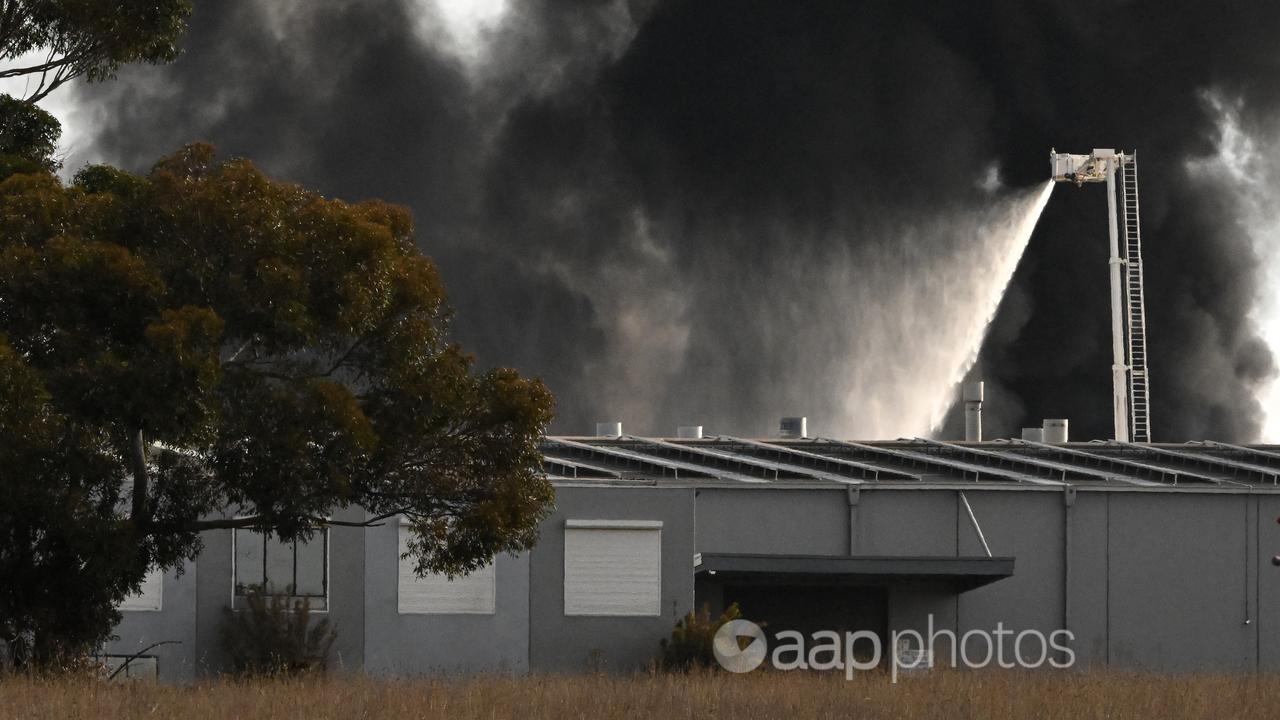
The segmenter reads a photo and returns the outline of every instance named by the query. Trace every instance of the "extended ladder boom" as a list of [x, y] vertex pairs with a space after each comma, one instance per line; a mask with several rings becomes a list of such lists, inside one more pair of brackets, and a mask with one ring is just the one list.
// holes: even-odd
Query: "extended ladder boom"
[[1054, 181], [1074, 183], [1078, 186], [1088, 183], [1106, 183], [1107, 189], [1113, 338], [1112, 371], [1115, 440], [1151, 443], [1149, 378], [1148, 371], [1143, 266], [1142, 260], [1136, 154], [1117, 153], [1114, 149], [1095, 149], [1088, 155], [1050, 152], [1051, 177]]
[[1129, 414], [1132, 442], [1150, 442], [1149, 391], [1149, 379], [1147, 369], [1147, 348], [1145, 330], [1146, 324], [1140, 226], [1136, 153], [1122, 156], [1120, 165], [1121, 183], [1121, 218], [1123, 233], [1126, 319], [1127, 329], [1127, 363], [1129, 367]]

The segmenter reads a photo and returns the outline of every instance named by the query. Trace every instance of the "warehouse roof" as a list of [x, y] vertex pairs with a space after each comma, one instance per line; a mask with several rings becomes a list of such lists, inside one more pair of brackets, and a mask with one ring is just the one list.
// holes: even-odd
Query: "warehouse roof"
[[1246, 446], [1207, 441], [1186, 443], [1142, 444], [1100, 441], [1054, 444], [1017, 440], [1000, 440], [976, 443], [916, 439], [858, 442], [821, 438], [756, 440], [722, 436], [693, 439], [646, 438], [625, 435], [616, 437], [547, 437], [542, 444], [545, 470], [554, 482], [644, 484], [774, 486], [784, 485], [903, 486], [986, 483], [1022, 488], [1096, 487], [1214, 489], [1280, 488], [1280, 446], [1256, 445]]

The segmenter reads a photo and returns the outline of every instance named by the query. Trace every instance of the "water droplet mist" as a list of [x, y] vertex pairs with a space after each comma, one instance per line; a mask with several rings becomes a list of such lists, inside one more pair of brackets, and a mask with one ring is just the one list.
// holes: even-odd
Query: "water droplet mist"
[[[842, 384], [846, 418], [830, 431], [840, 436], [873, 439], [922, 436], [937, 429], [954, 398], [956, 387], [973, 366], [988, 329], [1052, 191], [1052, 181], [1041, 186], [1007, 197], [984, 209], [933, 220], [925, 226], [905, 231], [896, 253], [881, 261], [875, 273], [858, 273], [868, 285], [855, 295], [876, 297], [879, 301], [863, 312]], [[949, 248], [939, 255], [937, 247]], [[928, 234], [928, 243], [918, 236]]]

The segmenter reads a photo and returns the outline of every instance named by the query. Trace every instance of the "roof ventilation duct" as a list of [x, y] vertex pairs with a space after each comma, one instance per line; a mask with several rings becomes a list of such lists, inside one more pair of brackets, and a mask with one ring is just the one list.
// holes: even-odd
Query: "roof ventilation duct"
[[982, 405], [984, 398], [984, 383], [980, 381], [965, 383], [963, 387], [963, 398], [965, 405], [965, 440], [969, 442], [980, 442], [982, 438]]
[[678, 426], [677, 437], [681, 439], [701, 439], [703, 436], [703, 426], [699, 425], [693, 425], [689, 426]]
[[597, 422], [595, 435], [599, 437], [620, 437], [622, 434], [622, 422]]
[[1044, 442], [1044, 429], [1041, 427], [1025, 427], [1021, 429], [1021, 438], [1023, 441], [1038, 442]]
[[1068, 419], [1045, 419], [1043, 422], [1043, 442], [1053, 444], [1068, 443]]
[[780, 419], [779, 432], [779, 436], [784, 439], [799, 439], [808, 437], [807, 430], [807, 417], [784, 417]]

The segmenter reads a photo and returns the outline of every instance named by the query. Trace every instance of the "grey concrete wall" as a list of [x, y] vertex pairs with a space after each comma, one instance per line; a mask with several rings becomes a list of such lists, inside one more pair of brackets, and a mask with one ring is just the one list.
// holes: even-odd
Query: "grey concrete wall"
[[[1079, 491], [1069, 505], [1063, 491], [999, 490], [978, 486], [964, 490], [993, 555], [1016, 557], [1015, 576], [958, 595], [945, 586], [906, 582], [893, 583], [890, 590], [890, 628], [923, 630], [930, 614], [936, 626], [960, 633], [976, 630], [1071, 630], [1077, 667], [1103, 666], [1173, 672], [1280, 669], [1280, 571], [1270, 560], [1280, 552], [1280, 495], [1216, 492]], [[877, 556], [977, 556], [985, 553], [955, 489], [863, 490], [851, 514], [844, 493], [820, 490], [702, 490], [697, 502], [698, 551], [796, 553]], [[1004, 657], [1012, 657], [1012, 636], [1005, 636]]]
[[776, 553], [830, 555], [847, 555], [849, 511], [844, 489], [800, 490], [737, 488], [702, 488], [697, 495], [697, 552], [716, 553]]
[[[339, 671], [360, 672], [364, 662], [365, 599], [366, 573], [365, 564], [365, 547], [367, 530], [363, 528], [335, 527], [330, 530], [329, 575], [329, 604], [328, 615], [337, 631], [337, 639], [332, 650], [331, 665]], [[363, 510], [354, 508], [334, 515], [336, 520], [363, 521], [366, 516]]]
[[[638, 670], [657, 656], [661, 639], [669, 636], [676, 622], [693, 608], [694, 490], [685, 488], [629, 487], [561, 487], [557, 487], [556, 512], [542, 524], [540, 542], [530, 555], [529, 661], [532, 671], [581, 671], [595, 669], [622, 671]], [[654, 617], [584, 617], [564, 615], [564, 525], [566, 519], [662, 520], [662, 614]]]
[[[370, 529], [336, 528], [331, 530], [329, 616], [338, 626], [333, 666], [385, 674], [533, 671], [632, 670], [651, 660], [677, 620], [694, 607], [692, 555], [700, 551], [882, 556], [970, 556], [984, 553], [955, 489], [862, 490], [853, 509], [844, 490], [561, 486], [557, 490], [558, 510], [543, 524], [540, 544], [524, 558], [498, 558], [496, 614], [489, 616], [397, 614], [397, 557], [395, 524]], [[1280, 671], [1280, 569], [1270, 563], [1280, 551], [1280, 495], [1264, 493], [1079, 491], [1069, 507], [1062, 491], [999, 490], [979, 485], [964, 489], [993, 554], [1015, 556], [1015, 576], [959, 595], [941, 583], [894, 583], [889, 590], [889, 627], [921, 629], [933, 614], [936, 629], [992, 631], [998, 622], [1008, 629], [1071, 630], [1078, 665], [1170, 671]], [[662, 614], [656, 617], [565, 617], [564, 612], [564, 522], [568, 519], [662, 520]], [[179, 639], [183, 644], [157, 649], [161, 678], [179, 682], [216, 672], [227, 665], [217, 633], [232, 592], [230, 531], [205, 534], [205, 551], [183, 576], [165, 574], [163, 611], [127, 613], [108, 652], [125, 653], [159, 640]]]
[[[1072, 648], [1076, 655], [1077, 668], [1106, 667], [1108, 660], [1108, 587], [1110, 548], [1107, 532], [1110, 493], [1079, 492], [1070, 511], [1069, 591], [1067, 595], [1066, 626], [1074, 635]], [[1157, 499], [1148, 501], [1154, 506], [1159, 506]]]
[[[949, 638], [941, 633], [946, 630], [954, 634], [957, 630], [957, 620], [958, 599], [953, 584], [944, 582], [915, 582], [894, 585], [889, 588], [889, 631], [915, 630], [927, 639], [931, 631], [940, 634], [931, 645], [936, 653], [935, 661], [941, 663], [952, 652], [952, 644]], [[885, 653], [891, 652], [893, 648], [886, 648]]]
[[1249, 529], [1253, 514], [1248, 495], [1164, 495], [1155, 503], [1149, 495], [1115, 492], [1109, 496], [1109, 518], [1105, 531], [1109, 539], [1109, 569], [1107, 590], [1109, 651], [1111, 666], [1158, 669], [1162, 671], [1243, 670], [1256, 667], [1256, 632], [1246, 607], [1253, 590], [1248, 571], [1253, 562]]
[[863, 490], [856, 510], [854, 536], [856, 541], [853, 554], [865, 556], [955, 556], [959, 532], [957, 498], [954, 491], [878, 490]]
[[[1015, 576], [947, 599], [947, 592], [909, 585], [895, 588], [891, 596], [891, 627], [921, 627], [930, 612], [938, 619], [953, 614], [954, 631], [1006, 629], [1071, 630], [1077, 665], [1172, 672], [1268, 669], [1280, 667], [1280, 622], [1273, 619], [1280, 606], [1280, 570], [1270, 564], [1270, 555], [1280, 553], [1280, 497], [1243, 494], [1143, 492], [1078, 492], [1069, 510], [1061, 492], [973, 491], [965, 491], [993, 554], [1016, 557]], [[955, 519], [944, 517], [948, 500], [944, 491], [911, 494], [863, 492], [859, 512], [864, 521], [858, 545], [874, 554], [940, 554], [979, 555], [984, 553], [961, 504], [953, 504]], [[923, 522], [933, 522], [935, 532], [913, 530]], [[1010, 657], [1009, 637], [1005, 638], [1005, 657]], [[948, 527], [956, 539], [948, 542]]]
[[197, 563], [187, 562], [180, 576], [176, 569], [165, 572], [162, 579], [161, 611], [122, 611], [122, 620], [113, 633], [119, 638], [106, 644], [105, 651], [111, 655], [133, 655], [155, 643], [175, 641], [179, 644], [166, 644], [145, 653], [157, 657], [157, 674], [160, 681], [172, 683], [188, 683], [196, 677], [197, 635], [198, 618], [196, 613]]
[[1280, 496], [1270, 495], [1261, 495], [1253, 497], [1254, 511], [1254, 534], [1256, 563], [1254, 567], [1255, 599], [1253, 623], [1256, 629], [1256, 646], [1258, 658], [1258, 669], [1264, 672], [1280, 672], [1280, 568], [1272, 564], [1272, 558], [1280, 554]]
[[399, 559], [398, 530], [394, 522], [367, 530], [365, 550], [365, 614], [364, 668], [367, 673], [380, 676], [451, 675], [497, 672], [524, 673], [529, 668], [529, 562], [527, 554], [516, 557], [501, 555], [495, 559], [495, 611], [492, 615], [468, 614], [398, 614], [398, 575]]
[[197, 675], [204, 677], [215, 675], [230, 667], [219, 637], [219, 629], [232, 600], [233, 587], [232, 570], [232, 530], [215, 530], [202, 533], [203, 549], [197, 560], [200, 569], [196, 601], [197, 631]]
[[[1015, 557], [1015, 573], [1012, 577], [960, 594], [957, 599], [957, 634], [979, 629], [994, 636], [997, 630], [1017, 631], [1036, 630], [1045, 636], [1064, 627], [1064, 568], [1063, 533], [1065, 505], [1062, 492], [964, 491], [993, 556]], [[962, 556], [983, 556], [985, 552], [962, 503], [957, 511], [957, 522], [960, 528], [958, 554]], [[1000, 636], [1003, 646], [997, 657], [1012, 663], [1015, 639], [1011, 633]], [[1033, 637], [1023, 647], [1033, 663], [1041, 648]], [[983, 650], [975, 645], [974, 656], [980, 656]]]

